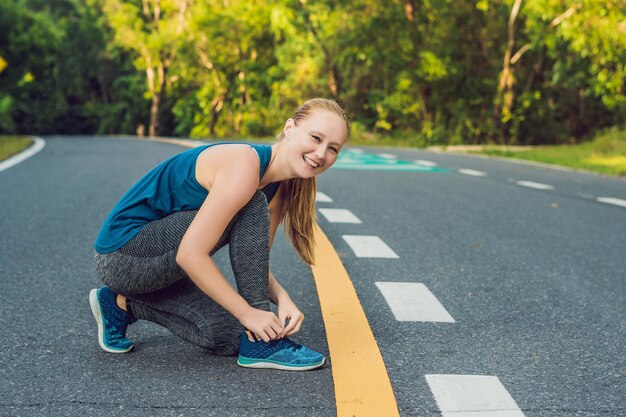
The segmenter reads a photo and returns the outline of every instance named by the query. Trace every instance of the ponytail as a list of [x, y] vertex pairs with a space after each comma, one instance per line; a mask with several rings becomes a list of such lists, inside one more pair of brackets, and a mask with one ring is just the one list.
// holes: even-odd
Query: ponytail
[[284, 181], [281, 185], [281, 199], [283, 203], [283, 217], [285, 232], [289, 237], [295, 250], [303, 261], [310, 265], [314, 264], [314, 226], [316, 222], [315, 200], [316, 194], [316, 177], [309, 178], [294, 178]]

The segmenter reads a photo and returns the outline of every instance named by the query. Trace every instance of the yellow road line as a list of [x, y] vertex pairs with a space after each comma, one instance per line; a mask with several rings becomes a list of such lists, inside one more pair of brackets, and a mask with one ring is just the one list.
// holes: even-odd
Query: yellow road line
[[316, 265], [311, 266], [318, 293], [329, 346], [338, 417], [382, 417], [399, 417], [398, 407], [382, 357], [353, 285], [340, 259], [329, 240], [320, 227], [316, 225], [315, 234], [316, 243], [315, 254]]

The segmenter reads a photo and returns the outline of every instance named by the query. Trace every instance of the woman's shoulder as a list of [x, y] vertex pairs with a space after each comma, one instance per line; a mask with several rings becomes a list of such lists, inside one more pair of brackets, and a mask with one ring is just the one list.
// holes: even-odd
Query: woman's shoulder
[[258, 174], [260, 163], [257, 153], [253, 148], [246, 144], [232, 143], [209, 146], [199, 154], [196, 161], [196, 178], [198, 182], [209, 190], [218, 173], [225, 171], [237, 176], [254, 178], [258, 182]]
[[226, 166], [231, 167], [234, 165], [248, 165], [251, 163], [258, 167], [259, 159], [258, 155], [255, 149], [249, 145], [244, 143], [229, 143], [225, 144], [218, 144], [208, 147], [198, 155], [197, 163], [205, 165], [209, 168], [213, 166], [221, 167]]
[[199, 155], [198, 157], [202, 157], [208, 155], [210, 155], [218, 157], [222, 157], [226, 156], [236, 158], [239, 156], [254, 155], [256, 152], [253, 145], [245, 143], [235, 142], [227, 142], [223, 143], [217, 143], [208, 145]]

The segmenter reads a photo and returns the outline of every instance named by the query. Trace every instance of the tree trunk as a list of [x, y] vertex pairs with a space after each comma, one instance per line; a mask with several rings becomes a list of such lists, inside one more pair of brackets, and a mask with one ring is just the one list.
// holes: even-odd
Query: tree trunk
[[155, 72], [152, 66], [152, 61], [150, 57], [146, 57], [147, 68], [146, 71], [148, 87], [152, 98], [150, 114], [149, 135], [151, 137], [157, 136], [159, 132], [158, 128], [159, 124], [159, 112], [160, 104], [163, 94], [165, 78], [165, 69], [162, 62], [157, 63], [156, 80], [155, 77]]
[[[408, 29], [409, 37], [411, 41], [413, 49], [413, 58], [409, 64], [412, 68], [417, 68], [421, 65], [419, 52], [421, 47], [422, 41], [417, 25], [415, 21], [416, 17], [416, 9], [415, 0], [405, 0], [404, 7], [405, 16], [408, 22]], [[430, 94], [429, 84], [417, 76], [415, 80], [415, 94], [420, 104], [419, 115], [414, 116], [418, 125], [421, 121], [422, 126], [432, 123], [433, 118], [428, 109], [428, 101]]]
[[[530, 48], [530, 43], [525, 44], [514, 54], [512, 54], [515, 40], [514, 24], [520, 9], [522, 0], [516, 0], [512, 8], [508, 24], [508, 35], [509, 37], [503, 65], [503, 70], [499, 81], [497, 93], [494, 102], [494, 126], [499, 127], [500, 131], [498, 137], [500, 143], [504, 143], [505, 127], [506, 123], [502, 121], [503, 116], [510, 115], [513, 107], [514, 95], [513, 87], [515, 83], [514, 76], [513, 67]], [[576, 3], [568, 8], [567, 10], [552, 20], [548, 29], [554, 28], [573, 15], [577, 10], [583, 6], [582, 3]], [[535, 75], [540, 69], [543, 63], [543, 57], [540, 57], [532, 69], [527, 79], [526, 86], [526, 91], [530, 91]]]
[[145, 58], [146, 64], [146, 71], [147, 83], [148, 87], [152, 100], [150, 115], [149, 132], [149, 137], [154, 137], [156, 132], [156, 122], [158, 122], [158, 118], [156, 116], [158, 112], [159, 103], [156, 94], [154, 71], [152, 67], [152, 62], [151, 58], [148, 54]]
[[209, 126], [209, 134], [214, 137], [215, 133], [215, 127], [217, 123], [226, 95], [225, 93], [224, 93], [212, 100], [211, 113], [211, 120]]
[[330, 62], [330, 58], [328, 58], [327, 67], [329, 68], [328, 73], [328, 86], [332, 96], [337, 97], [340, 93], [342, 89], [342, 79], [341, 74], [338, 67]]
[[509, 115], [511, 111], [514, 96], [513, 95], [514, 74], [511, 65], [511, 58], [515, 42], [515, 22], [521, 6], [522, 0], [515, 0], [511, 12], [508, 23], [508, 41], [503, 63], [503, 67], [499, 81], [494, 102], [494, 126], [499, 128], [497, 140], [501, 144], [505, 144], [505, 122], [502, 121], [503, 117]]
[[414, 2], [414, 0], [405, 0], [405, 14], [408, 20], [408, 21], [413, 22], [415, 17], [414, 14], [415, 7]]
[[160, 98], [160, 94], [152, 94], [152, 103], [150, 113], [149, 137], [153, 138], [157, 135], [158, 123], [159, 104]]

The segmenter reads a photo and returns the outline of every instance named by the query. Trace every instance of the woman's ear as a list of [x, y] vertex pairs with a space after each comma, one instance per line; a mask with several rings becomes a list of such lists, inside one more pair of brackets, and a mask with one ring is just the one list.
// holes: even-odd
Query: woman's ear
[[294, 120], [290, 118], [285, 123], [285, 125], [283, 131], [285, 137], [289, 138], [291, 130], [295, 127], [295, 122]]

